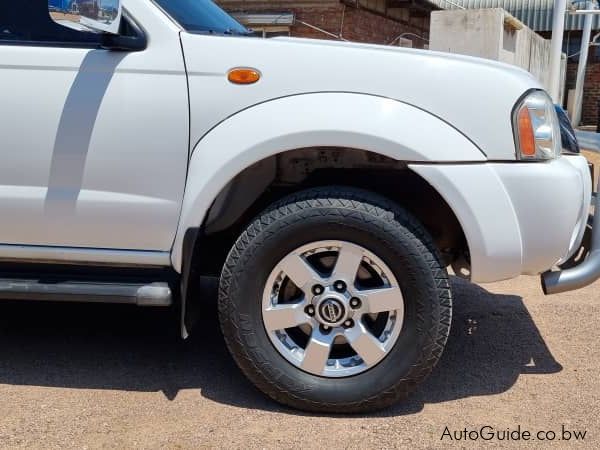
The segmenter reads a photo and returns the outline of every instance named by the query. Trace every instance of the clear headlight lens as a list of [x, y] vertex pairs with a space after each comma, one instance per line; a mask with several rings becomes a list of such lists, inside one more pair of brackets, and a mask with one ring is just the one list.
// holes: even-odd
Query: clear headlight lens
[[557, 158], [561, 153], [561, 144], [560, 127], [555, 109], [552, 100], [545, 91], [534, 91], [523, 99], [514, 112], [513, 120], [518, 160], [545, 160]]

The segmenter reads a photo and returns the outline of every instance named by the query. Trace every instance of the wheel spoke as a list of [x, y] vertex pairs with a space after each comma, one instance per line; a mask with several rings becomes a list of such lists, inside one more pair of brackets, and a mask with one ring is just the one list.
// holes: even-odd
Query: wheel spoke
[[359, 247], [346, 244], [340, 248], [332, 277], [334, 279], [340, 279], [345, 280], [350, 284], [354, 283], [359, 268], [363, 257], [363, 252]]
[[323, 374], [330, 352], [334, 336], [332, 335], [323, 335], [316, 329], [312, 334], [311, 338], [304, 352], [304, 357], [300, 367], [305, 370], [314, 373]]
[[358, 323], [355, 327], [345, 331], [345, 336], [349, 343], [356, 352], [363, 360], [367, 366], [375, 365], [385, 354], [385, 350], [381, 342], [374, 337], [362, 324]]
[[377, 313], [403, 309], [403, 298], [399, 287], [391, 287], [387, 288], [377, 289], [362, 291], [360, 291], [360, 295], [364, 300], [366, 308], [369, 313]]
[[279, 265], [284, 273], [287, 275], [298, 288], [303, 289], [310, 283], [320, 283], [322, 282], [320, 277], [300, 255], [293, 253], [283, 259]]
[[265, 326], [269, 331], [273, 331], [296, 327], [309, 322], [309, 318], [304, 311], [304, 302], [300, 303], [280, 305], [269, 307], [263, 311], [263, 317]]

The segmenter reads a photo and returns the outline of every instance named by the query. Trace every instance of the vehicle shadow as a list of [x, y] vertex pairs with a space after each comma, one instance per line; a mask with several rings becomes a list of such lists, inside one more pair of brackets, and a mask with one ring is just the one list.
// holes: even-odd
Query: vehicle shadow
[[125, 57], [125, 53], [109, 52], [102, 50], [91, 50], [84, 57], [68, 93], [59, 122], [53, 150], [47, 192], [44, 206], [46, 214], [53, 217], [63, 217], [74, 214], [77, 202], [82, 186], [85, 169], [93, 133], [102, 104], [118, 66]]
[[[196, 389], [205, 397], [216, 402], [247, 408], [298, 414], [269, 400], [256, 390], [241, 374], [228, 354], [218, 327], [215, 302], [206, 302], [201, 319], [188, 341], [179, 340], [176, 310], [146, 309], [119, 305], [26, 303], [0, 303], [0, 384], [155, 392], [161, 391], [168, 399], [174, 399], [181, 389]], [[453, 328], [443, 357], [430, 378], [406, 401], [377, 415], [405, 415], [421, 411], [425, 404], [441, 402], [473, 396], [497, 394], [509, 390], [521, 374], [547, 374], [559, 372], [563, 368], [552, 356], [520, 297], [494, 294], [454, 277], [455, 306]]]

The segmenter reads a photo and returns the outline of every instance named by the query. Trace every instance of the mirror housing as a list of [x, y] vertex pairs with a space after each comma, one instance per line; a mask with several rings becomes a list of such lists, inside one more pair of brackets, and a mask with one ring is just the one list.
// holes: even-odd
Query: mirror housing
[[119, 51], [136, 52], [146, 50], [147, 42], [145, 36], [141, 33], [133, 36], [119, 35], [104, 33], [101, 38], [101, 42], [100, 44], [103, 49], [115, 51]]
[[62, 26], [80, 31], [94, 31], [106, 33], [113, 35], [118, 35], [121, 23], [122, 13], [122, 9], [121, 0], [48, 0], [48, 6], [50, 17], [58, 24]]

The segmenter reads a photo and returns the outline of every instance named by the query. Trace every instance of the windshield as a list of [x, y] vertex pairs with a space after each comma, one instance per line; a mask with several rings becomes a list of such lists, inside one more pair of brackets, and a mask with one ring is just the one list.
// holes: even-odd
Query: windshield
[[153, 0], [187, 31], [192, 32], [227, 34], [241, 34], [246, 35], [250, 33], [247, 29], [224, 11], [211, 0]]

